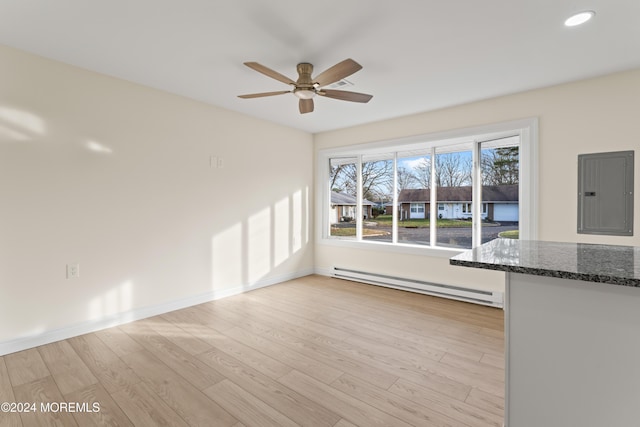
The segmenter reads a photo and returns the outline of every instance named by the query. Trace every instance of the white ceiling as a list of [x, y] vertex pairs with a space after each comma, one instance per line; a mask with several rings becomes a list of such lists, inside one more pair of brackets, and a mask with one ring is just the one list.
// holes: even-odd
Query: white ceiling
[[[0, 43], [89, 69], [313, 133], [416, 113], [623, 70], [640, 67], [640, 0], [315, 0], [29, 0], [0, 0]], [[238, 99], [237, 94], [285, 90], [290, 87], [243, 66], [244, 61], [256, 61], [296, 80], [295, 64], [310, 61], [315, 67], [314, 75], [346, 58], [352, 58], [365, 67], [347, 79], [355, 84], [349, 90], [375, 95], [368, 105], [316, 97], [314, 113], [300, 115], [295, 97], [291, 94], [259, 99]], [[572, 13], [587, 9], [596, 10], [595, 19], [581, 27], [565, 28], [562, 21]]]

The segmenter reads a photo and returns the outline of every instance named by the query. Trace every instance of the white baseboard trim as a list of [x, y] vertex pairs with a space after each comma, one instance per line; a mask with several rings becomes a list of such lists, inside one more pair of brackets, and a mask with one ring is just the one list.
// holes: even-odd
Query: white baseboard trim
[[314, 271], [315, 274], [323, 276], [332, 277], [333, 273], [333, 268], [316, 267]]
[[95, 320], [83, 322], [65, 327], [47, 331], [34, 335], [21, 337], [0, 343], [0, 356], [47, 344], [85, 334], [143, 319], [192, 306], [232, 296], [313, 274], [315, 269], [306, 269], [293, 273], [274, 276], [248, 284], [221, 291], [212, 291], [157, 305], [140, 308]]
[[383, 274], [367, 273], [361, 271], [345, 270], [351, 273], [336, 274], [335, 268], [315, 267], [315, 274], [330, 277], [381, 286], [440, 297], [495, 307], [504, 308], [504, 290], [501, 291], [473, 288], [461, 285], [451, 285], [425, 282], [409, 278], [395, 277], [391, 274], [387, 275]]

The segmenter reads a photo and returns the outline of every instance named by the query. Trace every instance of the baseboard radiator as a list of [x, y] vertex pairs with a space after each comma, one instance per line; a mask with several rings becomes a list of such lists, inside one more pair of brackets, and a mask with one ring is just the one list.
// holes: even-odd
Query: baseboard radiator
[[332, 277], [365, 283], [397, 289], [425, 294], [495, 307], [503, 307], [503, 293], [494, 291], [486, 291], [458, 286], [439, 284], [430, 282], [387, 275], [344, 268], [334, 267], [332, 273]]

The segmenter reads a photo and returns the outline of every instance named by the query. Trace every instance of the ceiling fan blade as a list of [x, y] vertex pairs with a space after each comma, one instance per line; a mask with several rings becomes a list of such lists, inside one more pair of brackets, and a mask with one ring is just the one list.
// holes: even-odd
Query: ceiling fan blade
[[294, 81], [287, 77], [271, 69], [256, 62], [245, 62], [244, 65], [267, 76], [287, 84], [295, 85], [295, 81]]
[[314, 104], [313, 99], [300, 99], [299, 102], [299, 109], [301, 114], [310, 113], [308, 112], [313, 112], [314, 108]]
[[347, 59], [333, 66], [319, 74], [313, 81], [318, 84], [318, 87], [322, 87], [338, 81], [362, 69], [361, 65], [351, 59]]
[[291, 91], [277, 91], [275, 92], [256, 93], [252, 94], [240, 95], [237, 97], [241, 98], [246, 99], [254, 98], [271, 96], [284, 94], [287, 93], [291, 93]]
[[372, 95], [354, 92], [347, 91], [333, 90], [326, 89], [317, 92], [317, 94], [323, 96], [340, 100], [342, 100], [362, 103], [366, 103], [373, 97]]

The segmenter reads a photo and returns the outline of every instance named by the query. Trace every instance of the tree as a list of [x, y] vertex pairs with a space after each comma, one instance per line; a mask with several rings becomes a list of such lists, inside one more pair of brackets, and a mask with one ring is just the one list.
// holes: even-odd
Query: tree
[[419, 186], [419, 188], [429, 189], [431, 186], [431, 159], [428, 157], [426, 157], [421, 159], [420, 163], [414, 167], [414, 173], [415, 179]]
[[[387, 189], [393, 178], [393, 160], [381, 160], [379, 161], [363, 162], [362, 167], [362, 181], [363, 199], [374, 200], [386, 197], [388, 195]], [[332, 191], [341, 192], [357, 197], [357, 168], [355, 163], [343, 163], [345, 164], [332, 165], [331, 170], [330, 183]]]
[[336, 192], [349, 194], [355, 197], [357, 192], [356, 167], [355, 163], [346, 163], [344, 164], [340, 164], [331, 168], [331, 189]]
[[343, 172], [343, 167], [346, 165], [339, 164], [337, 165], [331, 165], [330, 176], [330, 187], [331, 191], [337, 192], [339, 193], [344, 191], [342, 179], [344, 175]]
[[463, 153], [457, 152], [452, 153], [436, 154], [435, 169], [436, 185], [439, 187], [457, 187], [465, 185], [471, 185], [471, 178], [472, 164], [470, 156], [463, 156]]
[[372, 200], [384, 198], [386, 194], [388, 194], [386, 190], [393, 181], [393, 160], [382, 160], [378, 161], [362, 162], [362, 183], [363, 199]]
[[402, 166], [398, 166], [397, 171], [397, 187], [398, 191], [410, 188], [414, 188], [414, 186], [418, 181], [417, 177], [412, 170], [406, 167]]
[[483, 180], [483, 185], [510, 185], [519, 183], [519, 148], [516, 146], [512, 147], [505, 147], [488, 150], [483, 151], [481, 163]]

